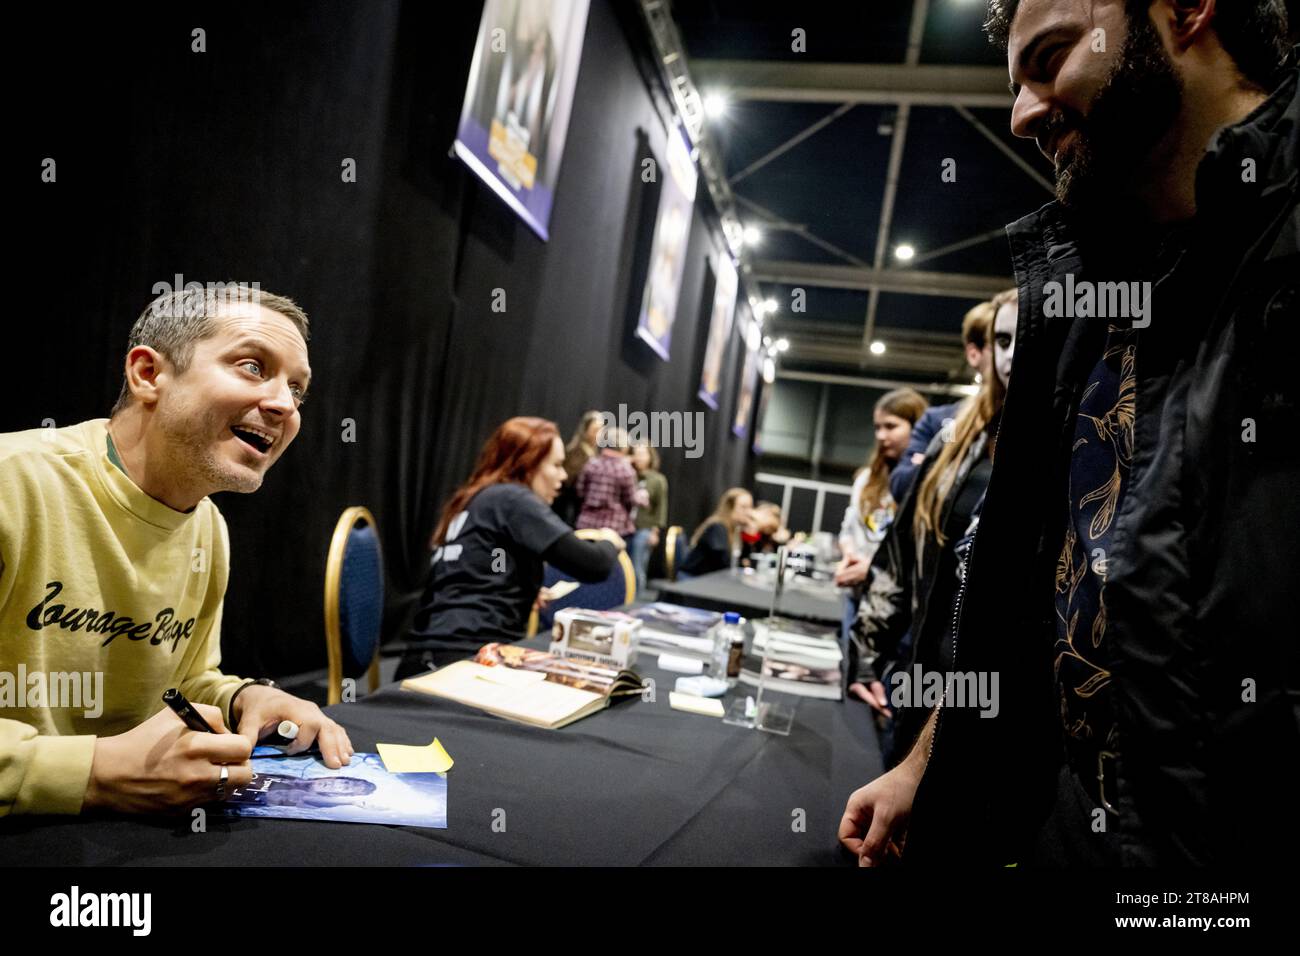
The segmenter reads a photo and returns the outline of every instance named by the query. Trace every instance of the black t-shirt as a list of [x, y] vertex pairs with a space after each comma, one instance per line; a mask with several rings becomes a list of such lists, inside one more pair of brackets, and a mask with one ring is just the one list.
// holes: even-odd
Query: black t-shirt
[[680, 571], [693, 575], [700, 575], [730, 567], [731, 553], [729, 538], [725, 527], [720, 523], [715, 522], [707, 527], [680, 567]]
[[483, 488], [450, 523], [444, 544], [434, 552], [427, 586], [413, 626], [412, 639], [426, 643], [427, 647], [472, 652], [489, 640], [518, 640], [525, 635], [529, 614], [543, 580], [543, 553], [571, 530], [534, 492], [520, 484], [502, 483]]

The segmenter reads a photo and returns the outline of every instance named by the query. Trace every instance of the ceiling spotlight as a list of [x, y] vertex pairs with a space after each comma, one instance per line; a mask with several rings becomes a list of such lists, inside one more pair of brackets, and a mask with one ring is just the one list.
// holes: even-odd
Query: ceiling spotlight
[[777, 303], [773, 298], [768, 298], [762, 301], [764, 314], [769, 314], [774, 312], [779, 308]]
[[762, 238], [762, 232], [755, 226], [749, 225], [744, 227], [743, 235], [744, 244], [752, 246], [758, 244]]
[[790, 343], [788, 339], [783, 337], [777, 340], [775, 344], [778, 351], [783, 352], [788, 350], [790, 346]]
[[716, 91], [711, 91], [703, 96], [703, 107], [706, 116], [711, 119], [718, 119], [725, 115], [729, 106], [729, 98], [723, 93]]
[[870, 345], [870, 352], [875, 355], [879, 355], [884, 354], [886, 350], [886, 346], [884, 342], [880, 340], [875, 340]]
[[775, 380], [775, 363], [773, 359], [769, 357], [764, 359], [763, 364], [763, 379], [766, 384], [772, 384]]
[[895, 256], [898, 260], [903, 261], [911, 260], [915, 256], [915, 251], [914, 247], [908, 244], [901, 244], [895, 248]]

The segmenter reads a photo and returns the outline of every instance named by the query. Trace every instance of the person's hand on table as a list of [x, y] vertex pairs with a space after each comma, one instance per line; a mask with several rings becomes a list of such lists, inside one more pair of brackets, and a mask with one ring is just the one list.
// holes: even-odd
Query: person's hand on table
[[847, 687], [850, 694], [869, 704], [872, 709], [889, 718], [892, 714], [889, 708], [884, 685], [879, 681], [875, 681], [865, 684], [859, 681], [855, 681]]
[[871, 562], [867, 559], [856, 554], [852, 554], [844, 559], [837, 568], [834, 577], [834, 583], [840, 587], [851, 587], [861, 583], [865, 580], [869, 571]]
[[219, 708], [203, 704], [193, 704], [215, 733], [190, 731], [171, 709], [164, 707], [156, 715], [120, 735], [96, 738], [91, 772], [82, 809], [104, 809], [132, 813], [185, 810], [217, 799], [222, 764], [227, 767], [226, 791], [250, 783], [253, 775], [249, 762], [252, 746], [244, 736], [228, 733]]
[[239, 734], [253, 745], [285, 720], [290, 720], [299, 727], [299, 733], [285, 752], [293, 755], [306, 750], [314, 743], [318, 744], [324, 764], [331, 769], [337, 769], [347, 764], [354, 751], [347, 733], [341, 726], [324, 714], [316, 704], [291, 695], [282, 690], [261, 685], [250, 685], [240, 692], [234, 704]]

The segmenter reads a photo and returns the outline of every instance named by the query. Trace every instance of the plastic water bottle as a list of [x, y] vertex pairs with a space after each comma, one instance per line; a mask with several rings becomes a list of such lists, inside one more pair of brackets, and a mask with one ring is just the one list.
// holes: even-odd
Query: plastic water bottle
[[714, 676], [720, 679], [727, 679], [729, 662], [732, 656], [732, 647], [735, 642], [743, 642], [743, 632], [740, 625], [740, 615], [736, 612], [725, 612], [723, 623], [717, 627], [714, 638], [712, 668]]

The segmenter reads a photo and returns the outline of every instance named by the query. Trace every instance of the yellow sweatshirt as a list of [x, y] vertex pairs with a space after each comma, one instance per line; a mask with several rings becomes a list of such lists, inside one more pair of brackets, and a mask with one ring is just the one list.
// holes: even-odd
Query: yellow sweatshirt
[[109, 457], [105, 419], [57, 429], [41, 429], [0, 435], [0, 813], [80, 813], [91, 770], [95, 736], [122, 734], [162, 709], [162, 691], [175, 685], [189, 700], [225, 707], [241, 680], [218, 671], [222, 605], [229, 572], [227, 527], [216, 506], [206, 497], [189, 513], [178, 512], [145, 494]]

